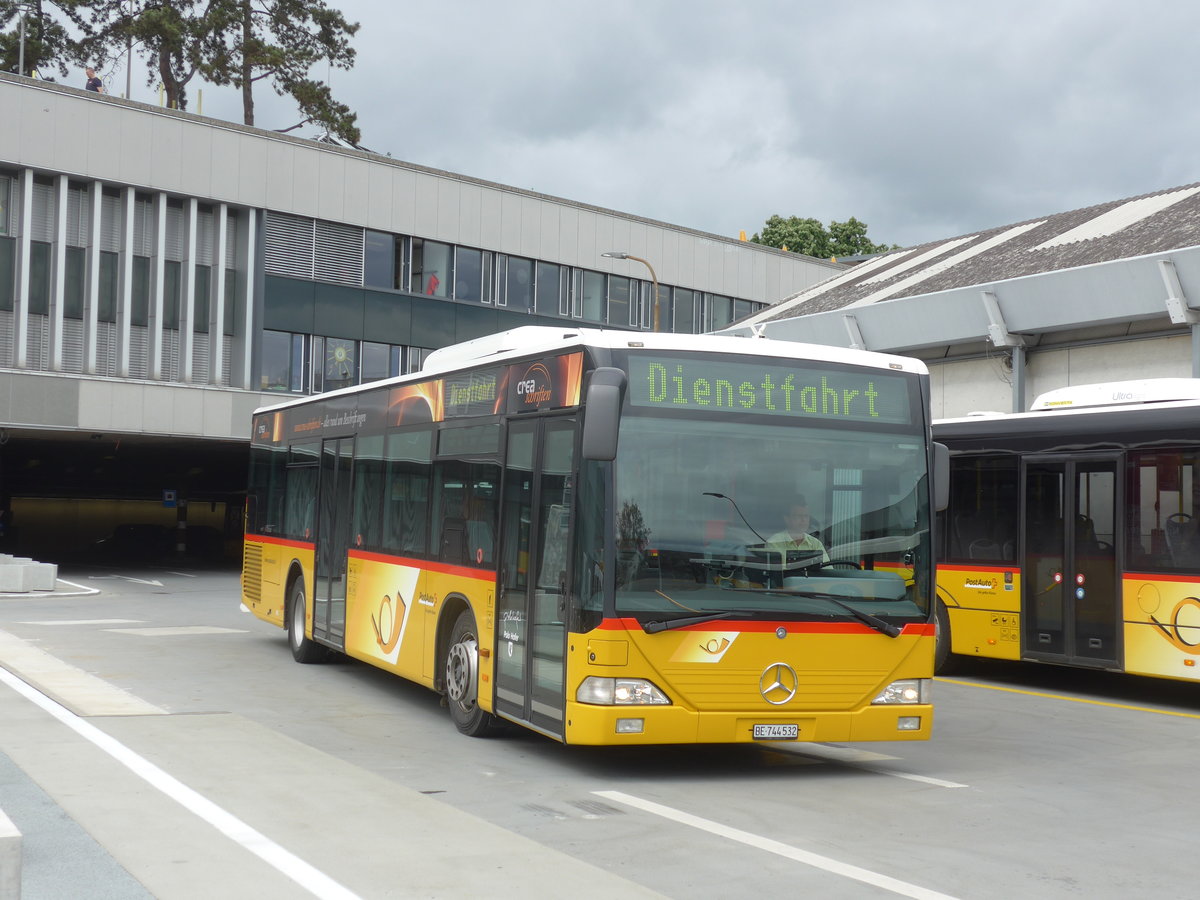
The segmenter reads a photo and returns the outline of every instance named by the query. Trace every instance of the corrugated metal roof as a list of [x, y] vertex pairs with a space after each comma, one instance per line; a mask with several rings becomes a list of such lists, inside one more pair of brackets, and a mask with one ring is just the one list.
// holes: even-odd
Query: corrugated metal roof
[[1081, 241], [1096, 239], [1114, 234], [1200, 192], [1200, 186], [1130, 200], [1032, 248], [1037, 251]]

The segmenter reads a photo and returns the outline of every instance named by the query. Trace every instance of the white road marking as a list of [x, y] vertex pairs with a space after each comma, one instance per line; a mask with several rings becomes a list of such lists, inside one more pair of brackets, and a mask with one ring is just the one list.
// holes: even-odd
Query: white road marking
[[0, 680], [126, 767], [135, 774], [315, 896], [332, 900], [359, 900], [358, 896], [316, 868], [288, 851], [146, 759], [30, 686], [5, 669], [0, 668]]
[[168, 571], [167, 574], [185, 577], [194, 578], [199, 576], [193, 573], [180, 572], [172, 571]]
[[772, 743], [768, 745], [771, 749], [794, 756], [815, 758], [846, 765], [853, 765], [875, 773], [951, 789], [965, 788], [969, 785], [922, 775], [901, 772], [870, 764], [879, 762], [899, 760], [897, 757], [865, 750], [834, 745], [810, 743], [804, 744], [790, 744]]
[[165, 715], [166, 711], [53, 656], [10, 633], [0, 631], [0, 665], [56, 697], [85, 716], [120, 715]]
[[163, 582], [153, 579], [141, 579], [124, 575], [115, 574], [111, 575], [105, 575], [89, 576], [89, 580], [108, 580], [119, 579], [135, 583], [161, 587]]
[[918, 900], [956, 900], [951, 896], [792, 846], [778, 841], [728, 826], [618, 791], [593, 791], [596, 795], [678, 823], [791, 859], [824, 871], [887, 890], [900, 895]]
[[0, 599], [40, 599], [50, 597], [58, 597], [92, 595], [100, 593], [99, 589], [76, 584], [60, 578], [55, 581], [79, 589], [75, 591], [61, 591], [57, 587], [52, 591], [0, 592]]
[[120, 624], [136, 624], [144, 620], [114, 619], [79, 619], [77, 620], [45, 620], [23, 621], [18, 624], [46, 626], [53, 626], [64, 625], [68, 626], [89, 625]]
[[244, 630], [210, 626], [165, 626], [163, 627], [129, 628], [110, 628], [105, 630], [110, 632], [146, 636], [170, 636], [216, 634], [249, 633]]

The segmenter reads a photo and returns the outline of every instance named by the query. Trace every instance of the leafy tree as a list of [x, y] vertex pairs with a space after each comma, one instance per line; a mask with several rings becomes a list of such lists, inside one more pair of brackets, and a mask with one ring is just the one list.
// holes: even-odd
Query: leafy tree
[[[68, 75], [68, 62], [82, 62], [79, 50], [63, 23], [68, 22], [81, 29], [86, 25], [78, 9], [85, 4], [79, 0], [0, 0], [0, 27], [6, 29], [0, 33], [0, 71], [29, 75], [35, 68], [44, 73], [55, 67], [61, 76]], [[18, 72], [22, 55], [21, 21], [24, 17], [24, 39], [23, 44], [24, 72]]]
[[323, 60], [340, 69], [351, 69], [356, 55], [349, 42], [359, 27], [320, 0], [74, 0], [91, 11], [88, 34], [83, 43], [85, 52], [97, 58], [113, 58], [133, 43], [150, 62], [153, 71], [147, 83], [162, 82], [168, 105], [185, 110], [187, 103], [186, 85], [197, 74], [216, 85], [232, 85], [242, 91], [244, 124], [255, 125], [253, 83], [266, 79], [278, 95], [290, 95], [299, 105], [303, 119], [287, 131], [315, 121], [351, 144], [359, 141], [356, 114], [333, 98], [329, 86], [307, 76], [310, 69]]
[[278, 95], [292, 95], [305, 118], [288, 131], [313, 121], [344, 139], [356, 145], [360, 137], [355, 114], [345, 105], [334, 100], [329, 86], [308, 77], [309, 69], [323, 61], [346, 71], [352, 67], [357, 53], [348, 42], [361, 26], [347, 21], [340, 11], [328, 8], [322, 0], [212, 0], [211, 16], [214, 39], [204, 46], [202, 54], [203, 77], [216, 84], [231, 84], [242, 91], [244, 123], [253, 126], [255, 117], [253, 83], [266, 79]]
[[867, 224], [852, 217], [846, 222], [831, 221], [828, 229], [816, 219], [792, 216], [786, 219], [778, 215], [773, 215], [767, 220], [761, 233], [754, 233], [750, 241], [818, 258], [833, 258], [853, 255], [877, 253], [895, 249], [897, 245], [875, 244], [867, 238]]

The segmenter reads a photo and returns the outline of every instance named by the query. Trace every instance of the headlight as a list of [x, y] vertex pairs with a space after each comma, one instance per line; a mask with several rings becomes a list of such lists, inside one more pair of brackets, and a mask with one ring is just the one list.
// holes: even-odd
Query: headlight
[[596, 705], [642, 705], [667, 704], [671, 702], [663, 692], [648, 680], [632, 678], [614, 678], [591, 676], [583, 681], [577, 691], [576, 698], [578, 702]]
[[883, 689], [877, 697], [872, 701], [872, 705], [883, 704], [921, 704], [928, 703], [930, 694], [930, 679], [908, 679], [893, 682]]

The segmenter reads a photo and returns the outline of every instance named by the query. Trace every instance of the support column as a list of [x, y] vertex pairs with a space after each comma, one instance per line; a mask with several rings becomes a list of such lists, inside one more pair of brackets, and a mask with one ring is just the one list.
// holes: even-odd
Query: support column
[[231, 386], [247, 390], [258, 388], [253, 382], [252, 360], [256, 337], [254, 312], [255, 308], [254, 290], [257, 277], [257, 252], [258, 242], [257, 225], [259, 218], [257, 210], [247, 209], [241, 220], [243, 224], [238, 230], [236, 290], [239, 303], [238, 310], [240, 314], [235, 321], [232, 345], [231, 376]]
[[48, 358], [45, 364], [48, 370], [54, 372], [62, 371], [63, 362], [66, 261], [68, 252], [67, 227], [69, 192], [69, 178], [65, 175], [58, 175], [55, 180], [55, 228], [51, 259], [50, 298], [48, 314]]
[[152, 213], [153, 219], [153, 245], [150, 264], [150, 292], [147, 323], [147, 377], [152, 380], [161, 380], [163, 361], [163, 315], [164, 309], [167, 215], [168, 198], [164, 193], [157, 193], [154, 198]]
[[95, 374], [97, 370], [99, 293], [100, 283], [100, 259], [102, 232], [103, 184], [96, 180], [90, 186], [87, 231], [87, 244], [85, 252], [85, 276], [83, 322], [84, 337], [83, 370], [84, 374]]
[[115, 311], [117, 339], [115, 374], [119, 377], [128, 377], [130, 371], [134, 242], [134, 221], [136, 193], [133, 187], [125, 187], [121, 196], [121, 227], [119, 241], [117, 294]]
[[12, 365], [16, 368], [25, 368], [27, 364], [29, 320], [29, 300], [31, 273], [32, 218], [34, 174], [29, 168], [20, 171], [18, 182], [20, 224], [18, 233], [16, 266], [17, 270], [16, 288], [13, 306]]
[[183, 213], [183, 257], [180, 282], [181, 294], [180, 300], [179, 335], [180, 381], [190, 383], [193, 379], [194, 330], [195, 310], [195, 269], [197, 250], [198, 199], [191, 197], [184, 202]]
[[210, 281], [209, 326], [209, 383], [221, 386], [224, 364], [224, 355], [225, 285], [225, 267], [228, 237], [228, 204], [221, 203], [217, 205], [214, 211], [215, 220], [214, 249]]
[[1026, 351], [1023, 345], [1012, 346], [1011, 354], [1012, 368], [1012, 412], [1022, 412], [1027, 409], [1026, 388]]

